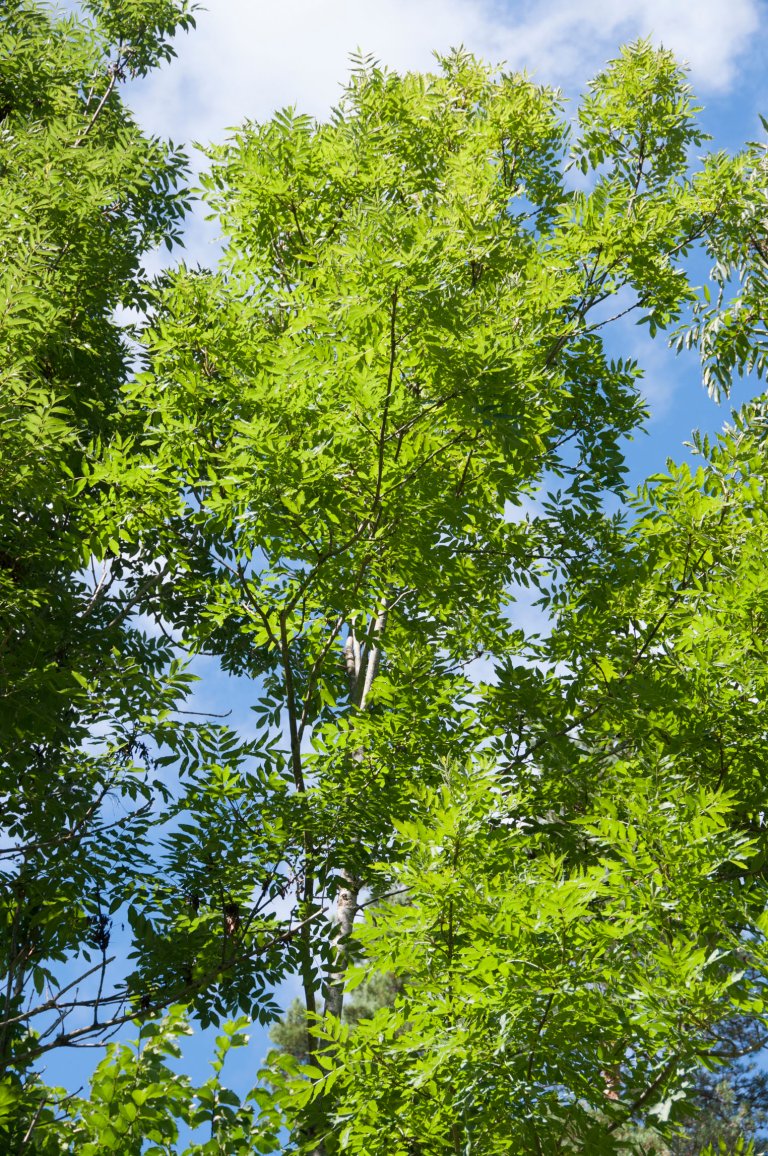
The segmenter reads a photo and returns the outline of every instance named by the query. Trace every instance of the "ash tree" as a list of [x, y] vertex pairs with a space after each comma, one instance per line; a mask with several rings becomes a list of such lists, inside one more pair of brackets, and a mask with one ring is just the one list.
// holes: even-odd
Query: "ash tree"
[[[603, 337], [622, 316], [701, 346], [711, 381], [760, 362], [761, 324], [737, 303], [761, 297], [766, 173], [760, 148], [690, 160], [704, 142], [685, 77], [670, 55], [642, 43], [624, 50], [588, 88], [571, 134], [558, 93], [454, 52], [433, 73], [397, 75], [361, 59], [327, 123], [287, 110], [211, 149], [203, 193], [225, 236], [219, 269], [172, 268], [148, 286], [139, 265], [145, 246], [174, 238], [185, 203], [181, 155], [140, 135], [119, 97], [120, 80], [167, 57], [171, 32], [192, 22], [187, 7], [145, 0], [91, 4], [88, 25], [18, 2], [2, 23], [23, 77], [5, 95], [3, 245], [11, 260], [4, 318], [6, 437], [3, 692], [13, 709], [3, 734], [5, 966], [2, 1113], [9, 1143], [38, 1151], [182, 1151], [179, 1126], [210, 1126], [210, 1138], [187, 1152], [613, 1152], [678, 1128], [696, 1071], [711, 1061], [734, 1015], [760, 1025], [765, 974], [759, 645], [763, 595], [753, 528], [761, 524], [761, 403], [716, 447], [702, 444], [702, 471], [653, 481], [631, 518], [605, 514], [606, 495], [626, 500], [622, 443], [644, 420], [637, 363], [609, 356]], [[291, 973], [301, 982], [300, 1049], [273, 1056], [247, 1104], [220, 1084], [222, 1057], [249, 1021], [276, 1018], [275, 984]], [[188, 656], [211, 655], [251, 693], [251, 733], [184, 715]], [[95, 1072], [89, 1099], [43, 1088], [36, 1064], [48, 1048], [98, 1041], [132, 1017], [140, 1021], [138, 1048], [113, 1043]], [[226, 1024], [211, 1081], [196, 1087], [162, 1058], [177, 1053], [187, 1020]], [[553, 618], [551, 635], [529, 638], [515, 618], [514, 591], [532, 586]], [[716, 263], [714, 295], [691, 284], [686, 259], [698, 247]], [[144, 317], [132, 331], [114, 321], [119, 304]], [[371, 999], [345, 995], [362, 980]]]
[[[702, 312], [701, 330], [716, 323], [686, 275], [686, 257], [698, 245], [723, 267], [745, 231], [761, 230], [766, 180], [760, 149], [707, 156], [691, 171], [690, 155], [703, 141], [686, 81], [670, 55], [640, 44], [624, 51], [589, 88], [571, 141], [557, 94], [454, 52], [432, 74], [400, 76], [361, 60], [327, 124], [288, 109], [211, 150], [205, 196], [225, 238], [218, 271], [180, 268], [162, 278], [144, 336], [146, 365], [124, 396], [136, 438], [103, 466], [106, 491], [148, 556], [166, 559], [167, 571], [142, 602], [168, 636], [252, 684], [257, 738], [242, 769], [191, 767], [185, 826], [170, 837], [166, 870], [199, 899], [196, 929], [227, 895], [233, 915], [232, 953], [214, 983], [202, 945], [186, 966], [205, 1016], [263, 1001], [261, 896], [280, 898], [285, 963], [302, 982], [309, 1064], [278, 1056], [269, 1072], [256, 1146], [305, 1151], [390, 1151], [616, 1149], [637, 1117], [655, 1111], [668, 1127], [689, 1072], [709, 1053], [714, 1026], [738, 1010], [760, 1014], [762, 954], [759, 895], [738, 891], [755, 844], [723, 781], [693, 782], [648, 753], [634, 700], [609, 693], [631, 681], [618, 658], [585, 659], [580, 640], [626, 648], [630, 673], [657, 659], [660, 626], [639, 609], [631, 621], [580, 614], [581, 599], [611, 606], [605, 590], [634, 591], [645, 548], [603, 509], [606, 493], [624, 494], [621, 442], [643, 421], [637, 364], [608, 357], [603, 334], [628, 312], [656, 334]], [[402, 995], [353, 1031], [341, 1023], [345, 990], [361, 950], [370, 968], [401, 977]], [[148, 985], [186, 942], [190, 917], [173, 902], [144, 906], [155, 952], [144, 951], [132, 985]], [[537, 585], [563, 624], [545, 646], [516, 628], [511, 590]], [[678, 599], [663, 557], [654, 555], [660, 598]], [[608, 727], [614, 710], [637, 747], [626, 755]], [[496, 665], [498, 685], [478, 685], [476, 659]], [[141, 459], [130, 494], [108, 485]], [[542, 514], [527, 515], [526, 501], [549, 490]], [[572, 186], [567, 164], [586, 175], [587, 192]], [[673, 908], [680, 935], [667, 937], [664, 919]], [[734, 980], [733, 952], [748, 959], [743, 976]], [[386, 908], [394, 891], [411, 900]]]

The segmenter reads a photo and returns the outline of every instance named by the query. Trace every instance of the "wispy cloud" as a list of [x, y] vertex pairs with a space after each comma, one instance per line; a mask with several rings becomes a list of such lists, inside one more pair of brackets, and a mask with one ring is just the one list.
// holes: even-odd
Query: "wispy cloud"
[[274, 109], [293, 104], [310, 113], [323, 116], [336, 101], [348, 67], [348, 55], [359, 48], [398, 69], [431, 67], [433, 54], [461, 44], [489, 60], [528, 70], [539, 80], [571, 90], [580, 87], [622, 43], [643, 35], [672, 49], [689, 62], [699, 92], [726, 92], [736, 79], [739, 62], [760, 26], [761, 0], [590, 0], [589, 4], [560, 0], [537, 3], [494, 3], [490, 0], [287, 0], [270, 6], [249, 0], [208, 0], [208, 10], [199, 12], [198, 31], [179, 40], [179, 58], [172, 65], [133, 88], [131, 100], [146, 127], [180, 141], [219, 139], [246, 118], [265, 119]]
[[522, 51], [523, 63], [545, 79], [567, 87], [582, 83], [619, 45], [640, 37], [650, 37], [654, 42], [672, 50], [689, 65], [696, 88], [702, 92], [721, 92], [727, 90], [736, 78], [739, 57], [750, 47], [750, 39], [760, 26], [760, 5], [758, 0], [739, 0], [726, 4], [720, 0], [590, 0], [588, 5], [556, 0], [535, 6], [535, 11], [517, 29]]

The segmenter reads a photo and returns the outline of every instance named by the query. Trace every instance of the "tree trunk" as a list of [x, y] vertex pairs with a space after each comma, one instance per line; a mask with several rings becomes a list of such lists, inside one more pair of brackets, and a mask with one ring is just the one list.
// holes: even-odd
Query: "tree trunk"
[[[341, 871], [344, 882], [337, 893], [334, 917], [336, 928], [333, 940], [333, 963], [329, 970], [327, 991], [324, 1012], [340, 1019], [343, 1009], [344, 983], [348, 960], [348, 944], [358, 909], [358, 897], [363, 881], [353, 878], [347, 871]], [[379, 605], [372, 638], [364, 654], [352, 627], [344, 646], [344, 657], [349, 683], [351, 701], [357, 703], [359, 711], [365, 710], [372, 685], [379, 671], [381, 655], [381, 645], [387, 619], [388, 600], [384, 597]], [[364, 757], [364, 751], [361, 746], [354, 753], [353, 758], [360, 763]]]
[[336, 928], [333, 944], [334, 957], [333, 969], [330, 973], [324, 1009], [324, 1013], [340, 1018], [343, 1010], [344, 985], [348, 959], [348, 944], [358, 907], [358, 899], [361, 883], [343, 872], [345, 883], [338, 891], [336, 899], [335, 920]]

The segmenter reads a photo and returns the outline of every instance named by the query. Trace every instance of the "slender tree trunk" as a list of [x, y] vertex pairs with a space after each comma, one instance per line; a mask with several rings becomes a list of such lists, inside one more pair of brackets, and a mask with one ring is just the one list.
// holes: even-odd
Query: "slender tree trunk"
[[[343, 1009], [344, 985], [348, 963], [348, 943], [359, 906], [358, 901], [362, 882], [343, 870], [344, 883], [337, 892], [334, 916], [335, 930], [333, 942], [333, 961], [329, 972], [324, 1012], [340, 1019]], [[365, 710], [371, 689], [380, 667], [382, 640], [387, 621], [388, 599], [382, 599], [378, 610], [371, 640], [364, 653], [352, 628], [345, 643], [345, 661], [349, 682], [351, 700], [357, 703], [359, 711]], [[354, 753], [353, 757], [358, 763], [364, 759], [364, 750], [360, 746]]]
[[358, 898], [360, 890], [360, 884], [358, 880], [353, 879], [344, 872], [345, 885], [340, 888], [336, 896], [333, 970], [330, 974], [324, 1009], [325, 1013], [340, 1018], [343, 1008], [344, 987], [346, 970], [348, 965], [348, 941], [351, 934], [358, 909]]
[[[333, 921], [335, 926], [332, 944], [332, 961], [328, 971], [324, 1014], [340, 1018], [343, 1011], [345, 979], [349, 960], [348, 946], [359, 904], [359, 895], [363, 882], [342, 869], [343, 883], [336, 895]], [[360, 710], [365, 710], [369, 694], [380, 667], [381, 645], [387, 619], [388, 601], [382, 598], [378, 611], [371, 640], [366, 647], [362, 647], [353, 626], [349, 631], [344, 648], [344, 660], [348, 677], [350, 701]], [[324, 1141], [318, 1140], [310, 1156], [327, 1156]], [[353, 760], [361, 763], [366, 753], [361, 745], [354, 751]]]

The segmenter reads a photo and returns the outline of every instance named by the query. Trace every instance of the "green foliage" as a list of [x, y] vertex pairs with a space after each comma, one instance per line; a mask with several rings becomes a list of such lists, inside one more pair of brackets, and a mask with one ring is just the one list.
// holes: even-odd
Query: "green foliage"
[[[715, 1026], [736, 1011], [761, 1014], [762, 880], [746, 886], [762, 853], [760, 834], [746, 824], [743, 778], [700, 774], [709, 716], [690, 686], [695, 660], [706, 680], [730, 620], [713, 608], [700, 642], [700, 605], [685, 600], [686, 567], [706, 549], [681, 554], [680, 510], [646, 517], [629, 536], [600, 512], [604, 490], [622, 488], [621, 438], [641, 419], [635, 364], [608, 361], [601, 346], [611, 298], [622, 292], [653, 332], [679, 320], [695, 296], [680, 260], [695, 243], [721, 244], [713, 223], [721, 198], [747, 179], [754, 155], [709, 158], [689, 176], [687, 152], [700, 141], [688, 88], [670, 56], [639, 44], [610, 65], [586, 97], [572, 160], [594, 176], [590, 193], [568, 191], [559, 169], [568, 145], [556, 95], [455, 53], [435, 76], [398, 76], [362, 61], [328, 125], [287, 110], [214, 150], [205, 188], [228, 243], [218, 273], [178, 269], [159, 287], [144, 372], [127, 396], [128, 411], [146, 418], [129, 455], [144, 454], [147, 466], [124, 509], [146, 547], [171, 561], [169, 576], [150, 598], [154, 613], [231, 671], [257, 680], [263, 786], [238, 786], [249, 833], [280, 827], [283, 889], [296, 893], [287, 958], [303, 977], [304, 1005], [276, 1035], [288, 1050], [271, 1067], [270, 1135], [276, 1110], [301, 1150], [433, 1151], [470, 1145], [477, 1151], [552, 1150], [558, 1138], [593, 1151], [616, 1151], [638, 1113], [669, 1131]], [[337, 1023], [350, 955], [364, 951], [368, 967], [399, 975], [404, 995], [351, 1030]], [[534, 582], [558, 618], [551, 640], [527, 643], [508, 623], [510, 585]], [[415, 901], [350, 938], [362, 888], [379, 897], [395, 878]], [[549, 475], [564, 481], [535, 519], [508, 516]], [[498, 685], [475, 689], [462, 671], [483, 650], [497, 661]], [[667, 664], [665, 645], [676, 624], [708, 651], [680, 646]], [[731, 675], [716, 682], [723, 717], [736, 696]], [[648, 499], [661, 508], [673, 483], [662, 482]], [[678, 734], [688, 718], [695, 731], [667, 744], [658, 732]], [[751, 741], [763, 733], [748, 697]], [[109, 466], [121, 478], [132, 461], [127, 455]], [[740, 764], [757, 773], [754, 748]]]
[[[675, 1112], [678, 1084], [701, 1063], [701, 1024], [716, 1024], [727, 1006], [754, 1010], [762, 997], [762, 982], [754, 975], [764, 969], [763, 923], [752, 919], [746, 896], [737, 912], [727, 868], [745, 869], [753, 849], [730, 828], [731, 804], [722, 794], [685, 793], [673, 782], [632, 780], [632, 793], [622, 790], [620, 769], [575, 828], [581, 855], [569, 864], [552, 832], [536, 829], [526, 797], [500, 788], [497, 777], [480, 768], [464, 773], [457, 769], [429, 800], [430, 821], [400, 825], [408, 850], [396, 872], [412, 902], [384, 909], [359, 932], [370, 966], [407, 976], [402, 998], [350, 1032], [330, 1023], [322, 1032], [336, 1061], [301, 1091], [288, 1084], [288, 1099], [319, 1097], [332, 1083], [335, 1108], [326, 1142], [329, 1151], [442, 1152], [456, 1135], [480, 1152], [553, 1151], [565, 1135], [578, 1150], [617, 1152], [616, 1132], [639, 1113], [664, 1122]], [[713, 913], [730, 913], [731, 927], [713, 927]], [[607, 1097], [608, 1073], [622, 1093]]]
[[[111, 28], [119, 6], [102, 5], [102, 22], [88, 23], [25, 0], [11, 0], [0, 16], [0, 254], [0, 695], [0, 791], [3, 813], [3, 843], [0, 858], [0, 1070], [20, 1082], [30, 1121], [43, 1118], [45, 1097], [29, 1065], [46, 1049], [106, 1031], [102, 1016], [71, 1026], [67, 1017], [84, 1001], [90, 1008], [104, 998], [108, 1022], [127, 1015], [105, 978], [112, 943], [139, 876], [153, 872], [149, 851], [154, 802], [168, 794], [154, 758], [160, 744], [199, 750], [193, 730], [173, 724], [169, 713], [187, 693], [190, 679], [167, 644], [148, 637], [128, 622], [137, 605], [122, 583], [135, 558], [135, 543], [118, 520], [101, 518], [102, 498], [91, 476], [106, 447], [124, 437], [117, 406], [135, 357], [133, 327], [117, 321], [120, 309], [139, 309], [145, 302], [141, 257], [146, 248], [177, 239], [187, 199], [179, 189], [187, 161], [179, 151], [143, 135], [119, 97], [119, 81], [169, 54], [168, 35], [191, 22], [185, 5], [133, 4], [134, 40]], [[142, 582], [157, 580], [144, 570]]]
[[727, 1055], [740, 1057], [725, 1070], [717, 1068], [712, 1072], [703, 1071], [696, 1076], [692, 1100], [697, 1112], [686, 1126], [684, 1135], [675, 1141], [672, 1150], [675, 1156], [696, 1156], [710, 1144], [717, 1153], [717, 1144], [724, 1144], [727, 1151], [739, 1152], [738, 1144], [759, 1144], [758, 1152], [764, 1145], [768, 1110], [767, 1079], [754, 1058], [756, 1050], [765, 1044], [763, 1032], [744, 1032], [742, 1025], [737, 1023], [737, 1031], [725, 1033], [726, 1048], [720, 1043], [719, 1050]]
[[[0, 81], [0, 249], [3, 273], [0, 282], [0, 396], [1, 480], [3, 489], [0, 591], [3, 601], [3, 750], [22, 735], [53, 739], [56, 718], [68, 733], [67, 696], [77, 691], [73, 669], [88, 680], [96, 662], [105, 663], [120, 634], [106, 629], [115, 612], [102, 612], [104, 598], [96, 598], [85, 615], [94, 592], [72, 574], [91, 561], [114, 557], [131, 544], [119, 526], [97, 526], [82, 481], [103, 440], [113, 434], [116, 403], [131, 363], [129, 332], [114, 321], [115, 309], [140, 305], [140, 255], [146, 248], [176, 236], [185, 201], [172, 191], [183, 173], [183, 156], [143, 137], [118, 99], [108, 39], [89, 32], [72, 18], [53, 18], [39, 5], [18, 1], [4, 7], [1, 29], [3, 58], [14, 62]], [[20, 765], [29, 765], [26, 741], [20, 753]], [[41, 718], [51, 730], [40, 731]]]
[[[356, 1025], [363, 1020], [372, 1018], [380, 1008], [392, 1006], [402, 989], [402, 981], [391, 972], [372, 971], [365, 979], [348, 994], [344, 1001], [343, 1016], [346, 1023]], [[309, 1034], [310, 1030], [306, 1008], [300, 999], [294, 999], [281, 1019], [270, 1028], [270, 1038], [277, 1048], [303, 1062], [309, 1059], [311, 1050]]]
[[[695, 307], [693, 324], [681, 328], [677, 336], [677, 347], [697, 345], [702, 355], [704, 383], [713, 397], [728, 396], [733, 376], [754, 374], [757, 379], [765, 378], [768, 367], [768, 336], [764, 316], [764, 304], [768, 283], [768, 218], [765, 187], [768, 159], [764, 142], [751, 145], [748, 167], [731, 178], [714, 226], [713, 237], [706, 247], [708, 255], [714, 262], [711, 274], [712, 288], [705, 284]], [[761, 117], [764, 130], [768, 123]]]
[[[221, 1074], [229, 1050], [247, 1045], [247, 1037], [243, 1033], [244, 1021], [227, 1022], [216, 1042], [212, 1077], [198, 1087], [176, 1071], [176, 1062], [182, 1057], [181, 1040], [192, 1034], [183, 1009], [175, 1006], [161, 1021], [143, 1023], [137, 1039], [129, 1045], [110, 1043], [102, 1060], [95, 1066], [87, 1099], [52, 1087], [39, 1104], [33, 1128], [26, 1135], [14, 1125], [4, 1130], [0, 1119], [0, 1136], [10, 1152], [22, 1151], [33, 1135], [32, 1151], [43, 1156], [76, 1152], [80, 1156], [100, 1156], [104, 1152], [116, 1152], [123, 1156], [242, 1156], [253, 1151], [249, 1141], [254, 1122], [254, 1109], [221, 1084]], [[185, 1143], [181, 1136], [199, 1134], [203, 1130], [209, 1138]], [[24, 1117], [17, 1103], [14, 1118]], [[6, 1083], [7, 1095], [9, 1104], [13, 1093]]]
[[[568, 140], [557, 95], [515, 75], [499, 76], [461, 52], [442, 60], [440, 74], [398, 76], [363, 62], [328, 125], [286, 110], [264, 126], [249, 125], [213, 153], [205, 188], [228, 241], [218, 273], [180, 269], [165, 276], [154, 299], [155, 321], [145, 335], [147, 368], [126, 391], [125, 420], [138, 431], [99, 468], [108, 505], [150, 558], [167, 559], [166, 571], [142, 604], [196, 650], [218, 656], [225, 669], [257, 681], [258, 773], [229, 777], [241, 822], [230, 845], [232, 863], [263, 864], [257, 839], [279, 830], [280, 888], [298, 888], [294, 919], [303, 932], [286, 940], [287, 960], [301, 969], [310, 1012], [320, 987], [315, 962], [333, 970], [335, 931], [326, 918], [328, 901], [374, 883], [370, 863], [401, 853], [394, 821], [411, 813], [419, 784], [434, 782], [440, 758], [472, 751], [487, 738], [464, 669], [482, 650], [501, 658], [522, 647], [507, 618], [510, 583], [539, 583], [547, 566], [569, 567], [602, 529], [601, 493], [623, 486], [620, 441], [642, 417], [635, 364], [609, 361], [601, 344], [608, 301], [629, 292], [652, 328], [669, 324], [693, 295], [679, 259], [707, 227], [717, 196], [712, 165], [728, 177], [747, 162], [720, 158], [692, 178], [686, 174], [685, 148], [697, 140], [686, 86], [671, 57], [641, 45], [610, 66], [583, 106], [584, 136], [574, 157], [601, 166], [592, 193], [568, 191], [561, 172]], [[508, 515], [547, 475], [561, 476], [565, 486], [549, 519], [511, 521]], [[180, 893], [199, 890], [180, 835], [174, 857]], [[211, 830], [208, 789], [189, 796], [195, 830]], [[221, 995], [230, 1011], [255, 998], [242, 989]], [[669, 148], [648, 148], [650, 133], [669, 133]], [[622, 107], [610, 95], [617, 86], [629, 93]]]
[[[729, 1023], [762, 1023], [766, 967], [765, 838], [765, 402], [757, 399], [715, 446], [701, 442], [702, 468], [671, 467], [634, 501], [634, 524], [604, 515], [606, 492], [625, 498], [622, 442], [643, 420], [636, 363], [607, 357], [603, 331], [633, 309], [653, 335], [701, 311], [684, 260], [699, 244], [720, 262], [714, 280], [727, 288], [767, 185], [758, 150], [688, 162], [702, 140], [689, 87], [670, 54], [641, 43], [624, 50], [590, 86], [571, 142], [557, 93], [452, 52], [433, 74], [400, 76], [360, 60], [328, 124], [285, 110], [211, 150], [204, 195], [226, 238], [219, 270], [173, 269], [147, 288], [139, 264], [146, 246], [175, 239], [185, 204], [182, 156], [140, 134], [119, 98], [118, 83], [169, 58], [171, 32], [193, 23], [185, 2], [92, 0], [88, 23], [17, 0], [0, 28], [19, 75], [0, 92], [0, 195], [3, 501], [2, 789], [4, 804], [0, 1122], [11, 1144], [49, 1152], [179, 1152], [183, 1127], [211, 1129], [188, 1153], [300, 1152], [385, 1154], [645, 1151], [683, 1137], [697, 1072], [718, 1062]], [[289, 972], [300, 975], [304, 997], [274, 1034], [280, 1044], [246, 1105], [220, 1084], [221, 1066], [246, 1021], [276, 1019], [275, 984]], [[253, 686], [254, 733], [178, 717], [190, 680], [185, 655], [206, 655]], [[110, 1043], [86, 1099], [43, 1088], [33, 1065], [46, 1049], [104, 1035], [132, 1018], [142, 1021], [138, 1046]], [[210, 1081], [196, 1088], [174, 1067], [187, 1016], [225, 1026]], [[708, 338], [728, 316], [724, 297], [685, 330], [723, 380], [752, 353]], [[553, 622], [545, 639], [514, 628], [514, 589], [532, 585]], [[116, 322], [119, 306], [146, 312], [135, 329]], [[587, 174], [588, 191], [571, 188], [568, 163]], [[495, 674], [484, 684], [474, 664], [481, 655]], [[745, 293], [760, 290], [753, 262]]]

